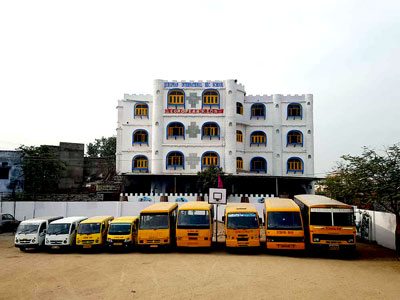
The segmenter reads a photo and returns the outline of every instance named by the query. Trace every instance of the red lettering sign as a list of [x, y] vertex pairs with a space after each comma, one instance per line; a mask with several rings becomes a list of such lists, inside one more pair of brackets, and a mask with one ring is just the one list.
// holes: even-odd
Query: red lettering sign
[[169, 109], [165, 109], [165, 114], [221, 114], [225, 111], [222, 109], [173, 109], [167, 108]]

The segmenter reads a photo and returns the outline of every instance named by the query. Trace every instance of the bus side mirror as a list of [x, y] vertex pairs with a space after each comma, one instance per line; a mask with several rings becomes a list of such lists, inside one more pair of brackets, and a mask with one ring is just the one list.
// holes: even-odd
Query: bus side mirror
[[222, 216], [222, 222], [226, 223], [225, 222], [225, 216]]

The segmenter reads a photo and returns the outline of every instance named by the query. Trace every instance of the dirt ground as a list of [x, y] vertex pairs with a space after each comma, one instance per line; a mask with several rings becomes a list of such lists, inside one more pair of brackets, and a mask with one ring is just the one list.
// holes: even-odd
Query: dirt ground
[[20, 252], [13, 244], [13, 236], [9, 234], [0, 234], [0, 299], [216, 299], [220, 300], [227, 299], [400, 299], [400, 263], [395, 257], [394, 252], [374, 245], [358, 244], [358, 257], [350, 259], [335, 256], [331, 253], [315, 257], [304, 255], [296, 255], [291, 252], [266, 252], [264, 248], [257, 252], [228, 253], [221, 247], [211, 252], [199, 252], [191, 251], [163, 253], [69, 253], [57, 254], [41, 252]]

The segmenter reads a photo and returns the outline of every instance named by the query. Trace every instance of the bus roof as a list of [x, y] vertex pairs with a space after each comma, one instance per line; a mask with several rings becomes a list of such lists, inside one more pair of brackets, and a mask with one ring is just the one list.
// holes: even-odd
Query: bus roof
[[257, 211], [255, 207], [252, 204], [248, 203], [230, 203], [226, 205], [226, 210], [225, 210], [228, 215], [228, 213], [243, 212], [248, 212], [257, 213]]
[[301, 212], [299, 207], [293, 200], [286, 198], [269, 198], [265, 200], [265, 205], [266, 211], [297, 211]]
[[212, 204], [210, 204], [206, 202], [192, 201], [185, 203], [179, 207], [179, 210], [207, 210], [212, 208]]
[[132, 223], [140, 217], [136, 216], [122, 216], [124, 217], [120, 217], [115, 219], [111, 222], [111, 224], [116, 223]]
[[92, 217], [85, 220], [80, 223], [83, 224], [88, 223], [92, 223], [96, 222], [96, 223], [105, 221], [109, 219], [114, 219], [114, 217], [112, 216], [94, 216], [96, 217]]
[[303, 194], [301, 195], [295, 195], [295, 198], [302, 202], [303, 203], [307, 206], [311, 207], [312, 206], [328, 206], [332, 205], [337, 206], [337, 205], [351, 207], [353, 206], [349, 205], [348, 205], [339, 201], [320, 195]]
[[176, 203], [172, 203], [165, 202], [161, 203], [157, 203], [150, 206], [142, 210], [140, 213], [152, 213], [165, 212], [169, 212], [176, 208], [179, 205]]
[[62, 219], [62, 216], [45, 216], [43, 217], [39, 217], [25, 220], [20, 223], [24, 223], [22, 224], [30, 223], [41, 223], [45, 221], [50, 222], [54, 220]]
[[51, 224], [66, 224], [70, 223], [83, 221], [87, 219], [88, 217], [81, 216], [78, 216], [74, 217], [68, 217], [60, 219], [57, 220], [52, 222]]

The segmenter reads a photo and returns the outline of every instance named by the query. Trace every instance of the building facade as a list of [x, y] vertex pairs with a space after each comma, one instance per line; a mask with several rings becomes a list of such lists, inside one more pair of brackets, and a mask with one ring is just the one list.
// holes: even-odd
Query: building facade
[[170, 179], [179, 176], [192, 176], [207, 167], [214, 166], [221, 167], [225, 173], [235, 175], [242, 183], [245, 178], [272, 178], [279, 179], [304, 178], [301, 184], [305, 185], [305, 192], [313, 192], [312, 179], [314, 175], [313, 106], [313, 98], [312, 94], [294, 95], [247, 95], [244, 87], [235, 80], [215, 81], [201, 81], [197, 82], [154, 80], [154, 95], [135, 95], [125, 94], [124, 99], [118, 101], [118, 115], [116, 168], [118, 173], [140, 181], [146, 175], [152, 175], [147, 181], [151, 181], [151, 192], [167, 192], [165, 187]]

